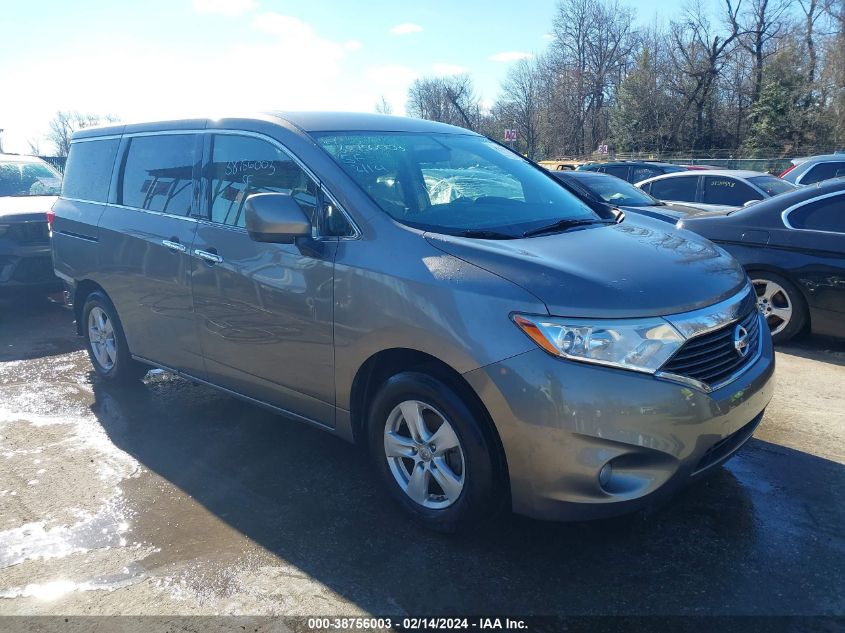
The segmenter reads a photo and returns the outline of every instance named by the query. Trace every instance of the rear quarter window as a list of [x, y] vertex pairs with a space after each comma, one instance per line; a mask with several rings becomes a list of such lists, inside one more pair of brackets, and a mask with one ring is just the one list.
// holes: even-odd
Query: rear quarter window
[[833, 232], [845, 234], [845, 194], [840, 194], [805, 204], [789, 213], [788, 220], [793, 227], [800, 229]]
[[87, 201], [100, 202], [107, 202], [113, 167], [119, 146], [119, 138], [101, 140], [79, 141], [71, 144], [64, 175], [61, 193], [62, 197]]

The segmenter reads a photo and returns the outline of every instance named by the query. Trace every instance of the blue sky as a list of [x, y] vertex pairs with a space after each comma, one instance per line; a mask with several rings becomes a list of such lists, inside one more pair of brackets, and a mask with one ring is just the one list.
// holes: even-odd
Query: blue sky
[[[372, 110], [382, 94], [401, 115], [408, 87], [416, 76], [470, 71], [481, 96], [490, 103], [496, 96], [501, 79], [514, 59], [544, 50], [556, 5], [555, 0], [419, 0], [413, 3], [396, 0], [312, 0], [308, 2], [284, 0], [41, 0], [3, 0], [3, 26], [0, 38], [0, 126], [5, 151], [28, 152], [27, 140], [42, 137], [53, 114], [59, 109], [115, 115], [126, 121], [193, 114], [209, 115], [234, 109]], [[660, 0], [628, 1], [637, 8], [637, 21], [650, 23], [659, 13]], [[42, 152], [52, 151], [48, 142], [41, 141]]]

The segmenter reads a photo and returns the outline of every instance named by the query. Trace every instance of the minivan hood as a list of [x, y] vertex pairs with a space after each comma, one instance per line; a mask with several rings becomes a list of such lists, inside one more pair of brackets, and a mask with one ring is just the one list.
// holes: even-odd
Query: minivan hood
[[58, 196], [0, 196], [0, 217], [6, 218], [16, 215], [27, 215], [35, 213], [45, 213], [51, 209]]
[[615, 225], [597, 225], [546, 236], [512, 240], [479, 240], [426, 232], [425, 237], [434, 247], [504, 278], [524, 288], [543, 302], [551, 315], [578, 317], [618, 318], [675, 314], [704, 307], [723, 300], [740, 291], [747, 283], [747, 277], [741, 266], [727, 253], [707, 240], [688, 231], [679, 231], [666, 222], [640, 217], [634, 220], [629, 215], [623, 223]]

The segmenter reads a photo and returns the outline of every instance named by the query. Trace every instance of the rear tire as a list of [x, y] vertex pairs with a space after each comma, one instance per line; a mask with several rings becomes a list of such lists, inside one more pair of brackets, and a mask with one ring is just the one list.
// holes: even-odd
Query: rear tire
[[764, 316], [769, 326], [774, 343], [778, 344], [786, 342], [802, 331], [807, 321], [808, 309], [803, 296], [794, 284], [778, 274], [766, 271], [749, 272], [757, 297], [757, 308]]
[[115, 308], [106, 295], [98, 290], [88, 295], [83, 306], [81, 327], [86, 341], [86, 347], [95, 372], [106, 381], [116, 384], [127, 384], [140, 379], [147, 373], [149, 367], [135, 360], [131, 356], [121, 324]]
[[480, 426], [486, 423], [482, 416], [449, 385], [435, 377], [420, 372], [403, 372], [388, 379], [372, 400], [368, 417], [368, 442], [373, 463], [392, 495], [405, 510], [420, 523], [433, 530], [448, 533], [466, 530], [491, 517], [499, 510], [505, 497], [504, 478], [495, 456], [496, 446]]

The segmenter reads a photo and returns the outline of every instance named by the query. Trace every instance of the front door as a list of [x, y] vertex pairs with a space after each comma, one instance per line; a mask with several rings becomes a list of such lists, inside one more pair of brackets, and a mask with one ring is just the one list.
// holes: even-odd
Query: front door
[[[207, 220], [199, 222], [192, 252], [195, 258], [192, 283], [198, 330], [209, 380], [221, 386], [268, 403], [327, 426], [334, 426], [333, 272], [337, 241], [319, 239], [320, 187], [281, 147], [263, 138], [221, 133], [208, 136], [203, 171], [203, 199], [208, 212]], [[291, 193], [315, 225], [314, 239], [303, 239], [294, 244], [261, 243], [251, 240], [245, 229], [244, 205], [247, 195], [264, 192]]]

